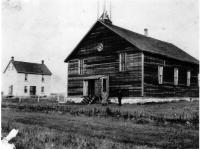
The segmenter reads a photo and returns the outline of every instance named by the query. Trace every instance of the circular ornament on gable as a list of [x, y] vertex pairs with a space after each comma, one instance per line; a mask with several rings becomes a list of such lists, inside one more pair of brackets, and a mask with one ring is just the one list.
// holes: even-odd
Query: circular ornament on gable
[[98, 52], [102, 51], [103, 49], [103, 43], [98, 43], [97, 48]]

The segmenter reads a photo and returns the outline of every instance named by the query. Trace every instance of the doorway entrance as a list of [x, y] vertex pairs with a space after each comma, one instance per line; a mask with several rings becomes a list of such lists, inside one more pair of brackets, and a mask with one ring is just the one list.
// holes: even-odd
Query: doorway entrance
[[99, 97], [108, 96], [109, 94], [109, 77], [107, 76], [90, 76], [92, 77], [88, 77], [84, 79], [83, 84], [83, 96], [91, 96], [89, 97], [94, 96]]
[[94, 96], [95, 94], [95, 80], [88, 80], [88, 95], [90, 96]]
[[36, 95], [36, 86], [30, 86], [30, 95]]

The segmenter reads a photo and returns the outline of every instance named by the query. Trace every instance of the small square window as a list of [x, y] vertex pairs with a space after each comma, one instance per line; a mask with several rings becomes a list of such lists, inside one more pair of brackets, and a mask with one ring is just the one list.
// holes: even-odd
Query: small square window
[[178, 85], [178, 68], [174, 68], [174, 85]]
[[187, 86], [190, 86], [191, 73], [191, 71], [187, 71]]
[[163, 66], [158, 66], [158, 82], [159, 84], [163, 84]]
[[79, 60], [78, 69], [80, 70], [78, 70], [80, 75], [82, 75], [84, 71], [84, 60], [82, 59]]
[[27, 93], [27, 86], [24, 86], [24, 93]]
[[29, 80], [28, 79], [28, 74], [25, 74], [25, 81]]
[[119, 71], [125, 71], [126, 69], [126, 53], [120, 53], [119, 56]]
[[44, 87], [41, 87], [41, 92], [44, 93]]
[[41, 81], [44, 82], [44, 76], [42, 74], [42, 78]]

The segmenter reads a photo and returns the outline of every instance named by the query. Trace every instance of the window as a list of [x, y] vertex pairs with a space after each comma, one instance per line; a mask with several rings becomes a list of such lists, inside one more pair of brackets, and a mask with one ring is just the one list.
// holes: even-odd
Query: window
[[42, 94], [44, 91], [44, 87], [42, 85], [41, 90]]
[[174, 68], [174, 85], [178, 85], [178, 68]]
[[191, 75], [191, 71], [187, 71], [187, 86], [190, 86], [190, 81]]
[[42, 74], [42, 78], [41, 81], [44, 82], [44, 76]]
[[163, 66], [158, 66], [158, 82], [159, 84], [163, 84]]
[[25, 81], [29, 80], [28, 79], [28, 74], [25, 74]]
[[103, 92], [106, 92], [106, 79], [103, 79]]
[[24, 86], [24, 93], [27, 93], [27, 86]]
[[126, 53], [120, 53], [119, 56], [119, 71], [125, 71], [126, 69]]
[[79, 61], [79, 67], [78, 65], [79, 69], [79, 73], [80, 75], [83, 74], [84, 68], [84, 60], [82, 59], [80, 60]]
[[9, 89], [8, 93], [9, 95], [13, 95], [13, 85], [11, 85], [10, 87], [9, 85]]

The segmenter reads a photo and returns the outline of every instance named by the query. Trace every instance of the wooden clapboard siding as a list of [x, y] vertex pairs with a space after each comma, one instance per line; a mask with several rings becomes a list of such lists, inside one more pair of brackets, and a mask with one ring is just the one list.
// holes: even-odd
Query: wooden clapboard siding
[[[141, 53], [134, 47], [129, 43], [103, 26], [99, 25], [86, 37], [82, 43], [78, 48], [77, 53], [73, 57], [68, 63], [68, 96], [79, 96], [83, 95], [83, 77], [91, 76], [96, 75], [105, 75], [109, 76], [109, 93], [110, 97], [116, 96], [117, 89], [123, 89], [124, 96], [141, 96]], [[119, 72], [119, 52], [126, 52], [126, 56], [127, 68], [125, 72]], [[81, 75], [78, 74], [78, 59], [84, 59], [84, 73]], [[95, 47], [98, 42], [102, 42], [104, 46], [102, 51], [99, 53]], [[94, 92], [99, 92], [99, 88]], [[99, 84], [100, 82], [95, 83]]]
[[[76, 48], [72, 54], [70, 54], [70, 59], [66, 61], [68, 61], [68, 96], [83, 96], [83, 83], [84, 77], [92, 76], [97, 75], [104, 75], [109, 76], [109, 93], [110, 97], [115, 97], [118, 90], [121, 89], [123, 90], [123, 96], [130, 97], [146, 96], [147, 97], [179, 97], [198, 96], [198, 79], [199, 65], [193, 61], [189, 62], [185, 62], [178, 60], [174, 60], [174, 57], [171, 58], [164, 52], [167, 55], [163, 56], [159, 54], [151, 53], [147, 50], [143, 50], [143, 45], [140, 45], [141, 50], [135, 47], [135, 43], [132, 44], [123, 38], [122, 37], [129, 31], [126, 31], [115, 33], [100, 23], [96, 23], [95, 25]], [[123, 52], [127, 53], [126, 54], [126, 71], [119, 72], [119, 53]], [[163, 72], [163, 84], [158, 84], [158, 66], [160, 65], [164, 67]], [[174, 68], [177, 67], [179, 71], [178, 82], [177, 86], [174, 85]], [[80, 59], [83, 59], [84, 67], [83, 72], [80, 76], [78, 69]], [[187, 86], [187, 72], [189, 69], [191, 72], [191, 81], [190, 86]], [[100, 92], [101, 88], [99, 87], [101, 82], [95, 81], [95, 86], [98, 86], [95, 91], [96, 93]], [[103, 51], [99, 52], [97, 51], [97, 47], [98, 43], [103, 43]], [[158, 46], [162, 46], [163, 50], [168, 50], [169, 47], [163, 46], [167, 44], [162, 43]], [[173, 49], [177, 51], [177, 49], [171, 45], [167, 45]], [[135, 42], [137, 42], [137, 39], [135, 39], [136, 34], [130, 34], [134, 36]], [[183, 53], [179, 51], [178, 55], [179, 54]], [[187, 57], [187, 60], [192, 59]], [[147, 40], [145, 36], [144, 41]], [[122, 32], [121, 36], [118, 35]], [[139, 35], [138, 38], [142, 38]], [[148, 39], [149, 41], [147, 42], [153, 41]]]
[[79, 96], [83, 95], [83, 82], [81, 78], [74, 79], [70, 79], [69, 77], [68, 82], [68, 96]]
[[[156, 55], [149, 54], [145, 53], [147, 54], [144, 54], [144, 96], [159, 97], [174, 96], [178, 97], [182, 97], [195, 96], [195, 97], [199, 96], [198, 91], [198, 74], [199, 70], [197, 65], [194, 65], [174, 60], [161, 57], [160, 57]], [[163, 66], [163, 84], [158, 84], [158, 67], [159, 65]], [[174, 68], [177, 67], [179, 71], [178, 80], [178, 84], [176, 87], [174, 84]], [[187, 86], [187, 71], [190, 70], [191, 72], [191, 82], [190, 86]]]
[[78, 61], [76, 58], [75, 60], [71, 60], [68, 64], [68, 74], [69, 76], [75, 74], [79, 73], [78, 72]]
[[[75, 95], [82, 95], [82, 92], [79, 91], [83, 88], [82, 87], [83, 77], [94, 75], [107, 75], [109, 76], [110, 96], [116, 96], [116, 92], [119, 88], [124, 90], [124, 95], [129, 97], [130, 96], [141, 96], [141, 53], [133, 53], [127, 52], [127, 70], [123, 72], [119, 72], [119, 63], [118, 52], [114, 55], [105, 57], [99, 57], [93, 58], [95, 57], [89, 57], [84, 59], [84, 74], [79, 76], [78, 71], [73, 71], [77, 73], [68, 73], [68, 81], [69, 79], [68, 86], [68, 94], [71, 95], [71, 90], [75, 91], [75, 87], [77, 90], [77, 94]], [[104, 63], [104, 60], [109, 58], [109, 57], [113, 60], [109, 63]], [[74, 65], [69, 64], [69, 70], [73, 70], [75, 68], [70, 68], [74, 66]], [[96, 64], [96, 59], [102, 60], [102, 63], [100, 60], [98, 64]], [[92, 60], [94, 60], [94, 64], [93, 66]], [[115, 59], [112, 58], [114, 57]]]

